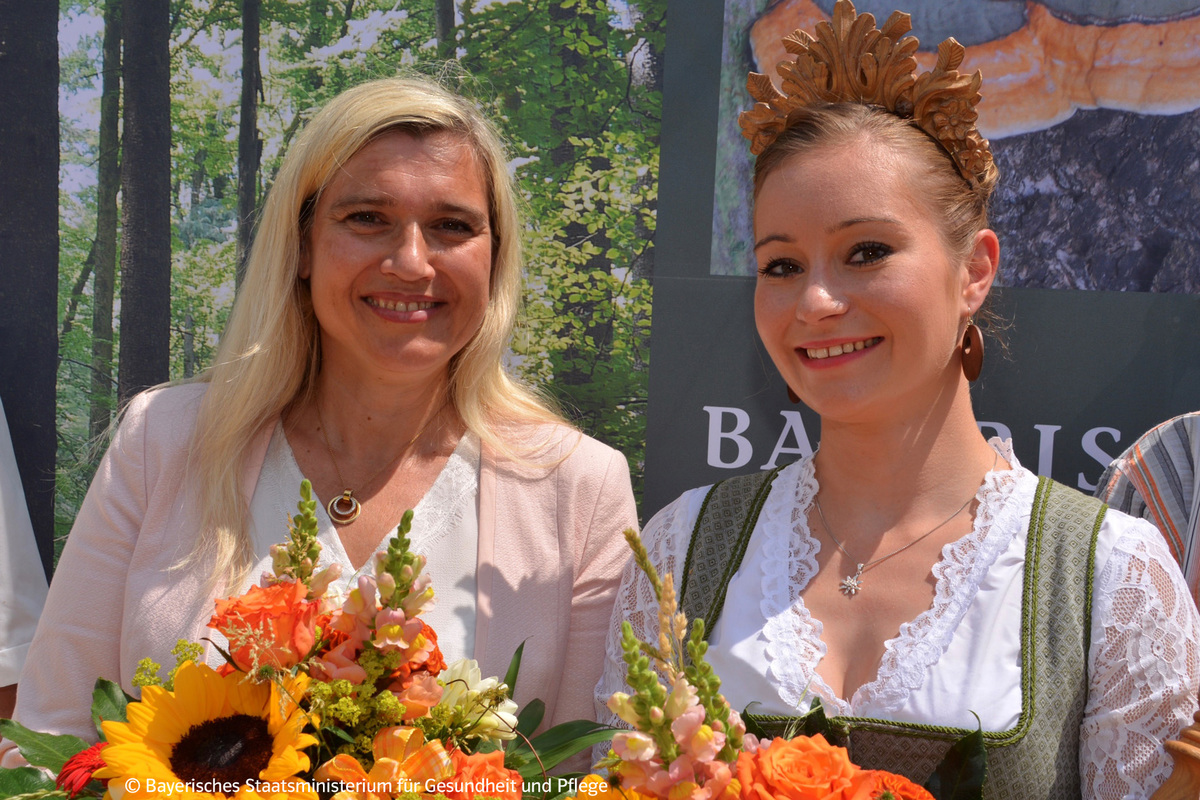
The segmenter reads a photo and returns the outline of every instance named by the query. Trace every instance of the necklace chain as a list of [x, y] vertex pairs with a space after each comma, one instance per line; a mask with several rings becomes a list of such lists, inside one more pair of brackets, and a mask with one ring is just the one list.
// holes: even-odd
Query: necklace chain
[[[973, 492], [969, 498], [952, 514], [940, 523], [925, 533], [895, 550], [881, 557], [867, 563], [859, 563], [846, 549], [833, 532], [824, 515], [818, 498], [814, 497], [813, 501], [822, 524], [827, 534], [842, 553], [856, 563], [856, 574], [846, 576], [840, 583], [840, 592], [849, 597], [853, 597], [863, 588], [862, 575], [867, 571], [901, 553], [925, 539], [947, 524], [965, 510], [977, 494]], [[994, 456], [993, 464], [987, 472], [993, 471], [998, 460], [998, 451]]]
[[[341, 493], [330, 500], [326, 507], [332, 522], [341, 525], [347, 525], [355, 521], [361, 512], [362, 505], [342, 475], [326, 431], [318, 402], [313, 402], [323, 439], [340, 484], [345, 487]], [[363, 491], [377, 478], [401, 459], [427, 430], [432, 422], [439, 416], [448, 403], [448, 398], [436, 411], [425, 420], [415, 434], [391, 460], [360, 484], [359, 491]]]

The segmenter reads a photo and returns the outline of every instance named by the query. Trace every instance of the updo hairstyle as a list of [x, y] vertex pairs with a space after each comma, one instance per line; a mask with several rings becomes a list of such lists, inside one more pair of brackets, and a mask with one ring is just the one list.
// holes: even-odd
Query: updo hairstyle
[[791, 158], [828, 147], [862, 141], [867, 141], [908, 157], [915, 192], [927, 204], [938, 220], [946, 247], [961, 260], [971, 251], [976, 233], [988, 227], [988, 204], [999, 177], [999, 170], [992, 164], [980, 185], [974, 186], [960, 173], [951, 156], [932, 138], [914, 124], [878, 106], [846, 102], [797, 108], [788, 116], [786, 129], [757, 156], [754, 168], [754, 198], [758, 197], [767, 176]]

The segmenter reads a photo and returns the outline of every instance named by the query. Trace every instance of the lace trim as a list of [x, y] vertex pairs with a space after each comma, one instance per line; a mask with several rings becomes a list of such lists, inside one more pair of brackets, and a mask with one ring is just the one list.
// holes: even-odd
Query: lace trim
[[[1200, 622], [1185, 584], [1162, 537], [1139, 519], [1121, 534], [1098, 580], [1094, 615], [1104, 636], [1093, 638], [1089, 697], [1080, 743], [1084, 796], [1110, 800], [1145, 797], [1169, 776], [1172, 762], [1161, 745], [1191, 722], [1200, 675]], [[1118, 520], [1133, 522], [1110, 511]]]
[[[631, 560], [626, 567], [616, 599], [606, 641], [604, 667], [594, 695], [598, 720], [604, 724], [623, 728], [629, 727], [606, 707], [607, 699], [615, 692], [631, 692], [625, 680], [626, 671], [621, 644], [621, 622], [629, 622], [636, 637], [643, 641], [658, 641], [658, 604], [648, 580]], [[703, 487], [686, 493], [658, 512], [643, 530], [641, 535], [651, 561], [662, 574], [670, 573], [677, 591], [682, 580], [682, 567], [692, 532], [695, 515], [693, 505], [706, 496], [710, 487]], [[607, 753], [609, 744], [596, 745], [597, 760]]]
[[[812, 617], [799, 595], [818, 569], [816, 558], [820, 551], [820, 541], [808, 533], [807, 515], [817, 491], [812, 459], [803, 459], [782, 470], [761, 514], [759, 532], [764, 536], [761, 585], [762, 591], [761, 610], [766, 621], [762, 635], [766, 642], [767, 674], [778, 685], [780, 698], [789, 706], [801, 713], [809, 708], [812, 694], [820, 696], [825, 707], [835, 715], [849, 714], [850, 706], [838, 697], [814, 669], [828, 651], [822, 638], [823, 624]], [[778, 491], [785, 486], [792, 486], [792, 493]]]
[[432, 485], [414, 509], [414, 525], [413, 529], [414, 549], [418, 552], [445, 538], [450, 532], [458, 529], [466, 514], [475, 512], [475, 500], [478, 493], [480, 462], [480, 445], [478, 437], [474, 433], [468, 432], [463, 436]]
[[886, 643], [876, 679], [859, 687], [850, 704], [858, 708], [870, 703], [871, 709], [893, 711], [901, 708], [911, 694], [923, 685], [928, 670], [941, 659], [951, 643], [955, 631], [978, 593], [980, 584], [995, 561], [1009, 546], [1020, 526], [1023, 504], [1009, 502], [1020, 483], [1037, 481], [1033, 474], [1019, 467], [1009, 445], [995, 439], [989, 443], [1015, 467], [1011, 470], [988, 472], [976, 496], [977, 504], [972, 532], [943, 548], [941, 560], [932, 567], [935, 580], [935, 597], [931, 608], [910, 622], [901, 625], [897, 636]]
[[1020, 525], [1021, 505], [1010, 501], [1019, 484], [1035, 477], [1018, 465], [1010, 444], [994, 438], [989, 444], [1014, 467], [1010, 470], [988, 472], [976, 496], [978, 504], [972, 532], [943, 548], [942, 560], [934, 566], [935, 596], [932, 607], [901, 627], [896, 637], [885, 643], [885, 650], [875, 679], [860, 687], [849, 701], [837, 696], [814, 669], [827, 650], [822, 638], [823, 624], [812, 617], [800, 596], [816, 572], [820, 544], [807, 527], [807, 511], [818, 489], [811, 459], [802, 459], [781, 472], [776, 482], [785, 481], [794, 486], [793, 493], [773, 492], [767, 500], [759, 530], [763, 536], [762, 610], [767, 621], [763, 631], [768, 659], [767, 672], [779, 685], [781, 700], [796, 709], [807, 709], [806, 698], [816, 694], [833, 714], [847, 715], [869, 703], [873, 713], [898, 710], [923, 683], [927, 672], [943, 656], [990, 567], [1011, 542]]

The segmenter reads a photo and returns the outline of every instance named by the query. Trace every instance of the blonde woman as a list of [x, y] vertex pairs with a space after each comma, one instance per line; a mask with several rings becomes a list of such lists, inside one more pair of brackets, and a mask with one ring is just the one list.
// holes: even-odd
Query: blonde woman
[[15, 717], [32, 728], [89, 736], [91, 685], [102, 675], [127, 688], [140, 658], [173, 664], [169, 651], [179, 637], [200, 640], [216, 598], [244, 589], [269, 567], [268, 547], [281, 539], [302, 478], [310, 479], [318, 497], [323, 557], [342, 566], [342, 584], [349, 584], [394, 530], [404, 510], [414, 507], [413, 547], [427, 555], [439, 601], [429, 617], [447, 658], [476, 657], [485, 674], [502, 674], [517, 645], [526, 642], [517, 700], [544, 699], [549, 723], [593, 716], [590, 692], [625, 551], [621, 530], [637, 523], [626, 461], [620, 454], [572, 430], [545, 403], [506, 374], [501, 364], [517, 310], [522, 265], [513, 189], [498, 135], [472, 105], [427, 79], [387, 79], [352, 88], [320, 110], [288, 153], [265, 207], [244, 282], [213, 369], [193, 383], [148, 391], [131, 403], [82, 507], [59, 565], [20, 686]]

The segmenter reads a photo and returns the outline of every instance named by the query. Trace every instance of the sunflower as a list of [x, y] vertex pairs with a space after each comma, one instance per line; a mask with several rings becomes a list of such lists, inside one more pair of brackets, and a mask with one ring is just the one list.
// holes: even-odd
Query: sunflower
[[301, 750], [317, 742], [311, 735], [301, 732], [308, 720], [296, 703], [307, 686], [307, 676], [286, 679], [283, 685], [249, 683], [241, 672], [222, 676], [207, 666], [186, 662], [176, 673], [173, 692], [159, 687], [144, 687], [141, 701], [127, 706], [128, 723], [104, 722], [103, 727], [109, 746], [104, 749], [105, 767], [94, 776], [109, 781], [105, 800], [138, 800], [170, 796], [184, 800], [318, 800], [315, 790], [297, 775], [310, 769], [310, 759]]

